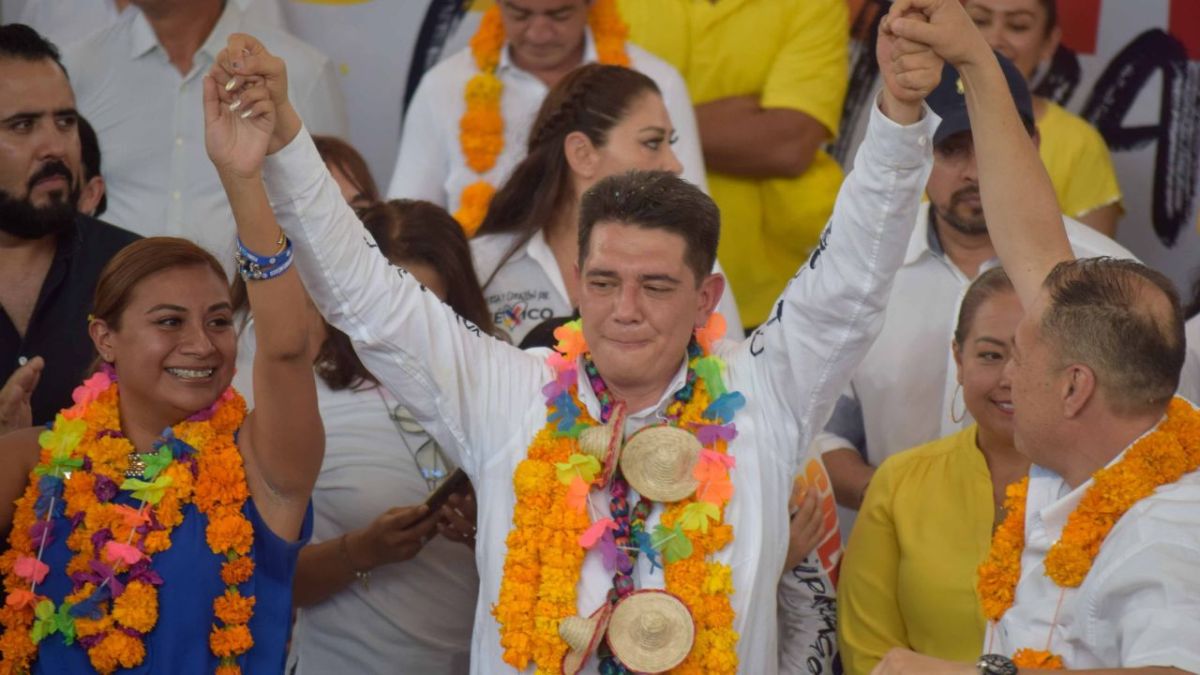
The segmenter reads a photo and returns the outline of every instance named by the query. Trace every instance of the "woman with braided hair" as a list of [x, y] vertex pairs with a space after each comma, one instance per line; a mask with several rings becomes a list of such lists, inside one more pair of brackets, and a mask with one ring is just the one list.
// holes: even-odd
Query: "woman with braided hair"
[[[674, 128], [657, 85], [647, 75], [619, 66], [588, 64], [568, 74], [546, 95], [530, 133], [527, 153], [495, 195], [480, 229], [471, 243], [477, 272], [496, 327], [519, 345], [535, 326], [549, 320], [570, 318], [578, 303], [572, 268], [578, 258], [577, 215], [583, 192], [603, 178], [633, 170], [665, 170], [680, 174], [682, 167], [671, 147], [675, 140]], [[727, 288], [718, 306], [729, 326], [728, 335], [741, 335], [741, 325], [732, 294]]]

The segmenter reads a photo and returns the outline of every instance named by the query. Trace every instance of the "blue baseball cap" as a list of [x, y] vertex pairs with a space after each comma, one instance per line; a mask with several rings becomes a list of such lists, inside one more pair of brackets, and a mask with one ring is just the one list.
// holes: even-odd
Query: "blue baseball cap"
[[[940, 83], [926, 98], [926, 102], [934, 112], [941, 116], [941, 122], [934, 135], [935, 146], [954, 134], [971, 130], [962, 81], [954, 68], [948, 62], [944, 67]], [[1035, 125], [1032, 98], [1028, 85], [1023, 75], [1010, 60], [997, 52], [995, 55], [1000, 65], [1019, 114], [1030, 129]]]

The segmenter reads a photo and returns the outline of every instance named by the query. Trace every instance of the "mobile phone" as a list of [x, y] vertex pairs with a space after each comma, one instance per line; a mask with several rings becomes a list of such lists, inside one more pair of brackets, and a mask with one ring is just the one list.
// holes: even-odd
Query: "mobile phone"
[[457, 468], [432, 492], [427, 496], [424, 502], [431, 514], [439, 510], [447, 501], [450, 496], [463, 490], [469, 483], [468, 477], [461, 468]]

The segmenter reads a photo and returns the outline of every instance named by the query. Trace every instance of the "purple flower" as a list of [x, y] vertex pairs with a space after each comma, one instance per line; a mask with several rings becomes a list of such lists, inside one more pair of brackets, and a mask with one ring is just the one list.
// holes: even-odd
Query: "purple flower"
[[91, 542], [95, 550], [98, 551], [103, 548], [105, 544], [113, 539], [113, 535], [110, 529], [104, 528], [94, 533], [91, 537]]
[[29, 529], [29, 536], [36, 546], [48, 546], [54, 541], [53, 536], [53, 521], [43, 520], [37, 520]]
[[707, 447], [711, 446], [719, 440], [731, 441], [737, 436], [736, 426], [732, 423], [720, 425], [703, 425], [696, 428], [695, 433], [701, 445]]
[[114, 498], [118, 492], [118, 485], [113, 481], [107, 477], [101, 474], [95, 474], [95, 481], [93, 491], [97, 499], [101, 502], [109, 502]]

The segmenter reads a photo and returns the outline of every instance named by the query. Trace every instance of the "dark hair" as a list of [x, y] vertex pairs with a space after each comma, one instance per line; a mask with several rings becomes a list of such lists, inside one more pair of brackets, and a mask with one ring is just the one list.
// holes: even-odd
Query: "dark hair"
[[1185, 354], [1184, 324], [1178, 295], [1171, 281], [1160, 273], [1134, 261], [1108, 258], [1092, 258], [1062, 262], [1051, 271], [1044, 283], [1050, 300], [1041, 320], [1041, 331], [1064, 361], [1086, 364], [1095, 372], [1099, 387], [1103, 388], [1119, 414], [1140, 414], [1164, 409], [1176, 391]]
[[151, 275], [170, 269], [188, 267], [207, 267], [224, 282], [227, 278], [224, 269], [212, 254], [189, 240], [173, 237], [148, 237], [129, 244], [116, 253], [102, 269], [95, 288], [92, 314], [95, 319], [102, 320], [114, 329], [119, 329], [122, 312], [126, 309], [137, 286]]
[[353, 146], [339, 138], [331, 136], [319, 136], [313, 136], [313, 141], [320, 156], [327, 165], [337, 168], [363, 196], [372, 203], [380, 202], [381, 197], [378, 188], [363, 157]]
[[969, 332], [979, 308], [986, 300], [1002, 292], [1014, 293], [1015, 289], [1003, 268], [995, 267], [983, 272], [972, 282], [965, 293], [961, 302], [954, 334], [954, 342], [961, 347], [965, 343]]
[[613, 222], [642, 228], [664, 230], [678, 235], [685, 240], [685, 260], [694, 273], [697, 283], [711, 273], [715, 262], [720, 231], [720, 213], [713, 200], [691, 183], [667, 171], [632, 171], [602, 179], [584, 194], [580, 209], [579, 238], [579, 262], [581, 269], [588, 253], [592, 230], [598, 223]]
[[469, 245], [461, 227], [451, 215], [439, 206], [425, 201], [397, 199], [388, 201], [367, 209], [362, 216], [363, 224], [375, 239], [382, 253], [392, 262], [401, 266], [408, 261], [422, 263], [437, 271], [446, 287], [446, 302], [453, 310], [488, 334], [494, 333], [493, 321], [478, 280]]
[[573, 201], [571, 173], [563, 148], [565, 137], [574, 132], [582, 132], [597, 147], [606, 145], [609, 131], [622, 119], [637, 98], [648, 93], [660, 93], [657, 85], [647, 76], [631, 69], [611, 65], [587, 64], [572, 71], [556, 84], [544, 99], [530, 131], [526, 155], [495, 194], [477, 235], [512, 232], [519, 234], [483, 286], [487, 286], [504, 263]]
[[54, 61], [66, 75], [67, 72], [61, 61], [60, 53], [57, 47], [31, 27], [24, 24], [14, 23], [0, 26], [0, 58], [10, 58], [33, 62], [48, 59]]
[[[77, 125], [80, 141], [82, 162], [85, 182], [101, 175], [102, 158], [97, 136], [93, 127], [81, 114], [77, 119]], [[104, 193], [97, 205], [93, 216], [98, 217], [106, 211], [108, 194]]]

